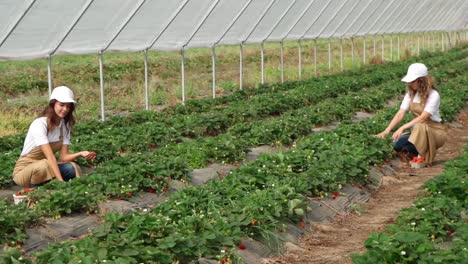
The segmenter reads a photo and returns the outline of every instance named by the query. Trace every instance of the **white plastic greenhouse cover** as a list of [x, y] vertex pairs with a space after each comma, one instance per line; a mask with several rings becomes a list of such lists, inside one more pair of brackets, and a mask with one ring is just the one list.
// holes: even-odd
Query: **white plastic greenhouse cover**
[[381, 34], [393, 34], [413, 32], [454, 31], [467, 30], [468, 1], [464, 0], [169, 0], [0, 0], [0, 60], [10, 60], [42, 58], [58, 54], [83, 54], [110, 51], [177, 50], [195, 47], [211, 47], [224, 44], [259, 43], [274, 41], [348, 37]]

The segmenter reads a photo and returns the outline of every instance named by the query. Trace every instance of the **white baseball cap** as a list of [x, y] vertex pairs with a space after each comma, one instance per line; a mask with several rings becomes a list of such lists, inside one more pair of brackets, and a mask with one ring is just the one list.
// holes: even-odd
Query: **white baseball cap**
[[73, 91], [69, 88], [65, 86], [59, 86], [55, 88], [54, 89], [51, 94], [50, 99], [49, 101], [54, 99], [62, 103], [76, 103], [74, 99], [74, 95]]
[[409, 66], [406, 76], [401, 79], [402, 83], [403, 82], [409, 83], [412, 82], [418, 78], [423, 77], [428, 75], [428, 70], [426, 66], [424, 64], [420, 63], [414, 63]]

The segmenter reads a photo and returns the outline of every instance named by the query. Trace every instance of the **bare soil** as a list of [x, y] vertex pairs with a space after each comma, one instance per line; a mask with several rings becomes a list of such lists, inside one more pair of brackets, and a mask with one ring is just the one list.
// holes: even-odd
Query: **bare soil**
[[468, 106], [459, 114], [457, 120], [449, 124], [449, 139], [442, 148], [438, 150], [436, 158], [432, 166], [420, 169], [413, 169], [403, 164], [397, 168], [398, 176], [384, 176], [383, 184], [377, 191], [373, 193], [369, 202], [361, 206], [361, 210], [355, 212], [344, 217], [335, 218], [331, 223], [314, 224], [304, 237], [297, 243], [298, 247], [294, 247], [281, 256], [262, 259], [261, 264], [273, 263], [278, 264], [309, 263], [320, 264], [345, 264], [352, 263], [350, 257], [351, 253], [365, 252], [364, 242], [371, 233], [384, 232], [386, 226], [394, 222], [400, 209], [410, 207], [413, 202], [418, 199], [418, 195], [421, 191], [420, 187], [428, 180], [440, 174], [443, 170], [446, 161], [456, 158], [468, 144]]

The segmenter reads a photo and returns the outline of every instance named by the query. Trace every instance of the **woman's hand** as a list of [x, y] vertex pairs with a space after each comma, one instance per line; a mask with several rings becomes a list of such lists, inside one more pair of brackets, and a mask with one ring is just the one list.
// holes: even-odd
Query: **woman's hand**
[[394, 141], [397, 141], [401, 136], [404, 132], [404, 129], [401, 127], [393, 133], [392, 137]]
[[84, 158], [88, 160], [91, 160], [96, 158], [97, 154], [95, 152], [89, 151], [84, 151], [80, 152], [80, 155]]
[[376, 138], [383, 138], [389, 133], [385, 131], [382, 132], [374, 136], [378, 137]]

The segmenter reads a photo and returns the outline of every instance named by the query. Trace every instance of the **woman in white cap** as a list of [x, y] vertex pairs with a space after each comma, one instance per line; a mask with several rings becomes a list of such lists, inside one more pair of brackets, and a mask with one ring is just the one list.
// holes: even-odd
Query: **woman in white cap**
[[[445, 142], [447, 137], [447, 129], [443, 122], [439, 112], [440, 102], [440, 95], [435, 86], [434, 78], [428, 74], [428, 69], [423, 63], [414, 63], [409, 66], [406, 76], [401, 81], [407, 83], [407, 91], [402, 102], [399, 110], [395, 115], [390, 123], [384, 131], [375, 136], [382, 138], [393, 130], [400, 122], [404, 117], [408, 109], [413, 115], [413, 119], [399, 127], [392, 135], [394, 142], [394, 149], [402, 160], [406, 162], [417, 156], [424, 158], [425, 162], [430, 165], [433, 161], [436, 154], [436, 150], [442, 146]], [[411, 129], [410, 134], [404, 131]]]
[[[54, 89], [50, 97], [49, 103], [41, 116], [33, 121], [30, 126], [25, 140], [22, 152], [16, 163], [13, 174], [13, 179], [16, 184], [25, 187], [32, 187], [41, 185], [55, 178], [60, 181], [66, 181], [80, 176], [81, 172], [79, 166], [71, 161], [81, 157], [88, 159], [93, 159], [97, 156], [93, 151], [83, 151], [76, 153], [70, 153], [69, 149], [71, 132], [75, 121], [73, 114], [75, 107], [74, 95], [71, 89], [65, 86], [59, 86]], [[59, 152], [59, 160], [58, 162], [54, 153]]]

